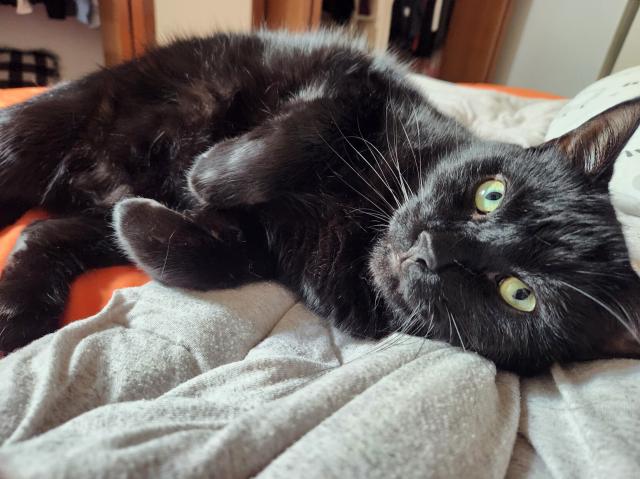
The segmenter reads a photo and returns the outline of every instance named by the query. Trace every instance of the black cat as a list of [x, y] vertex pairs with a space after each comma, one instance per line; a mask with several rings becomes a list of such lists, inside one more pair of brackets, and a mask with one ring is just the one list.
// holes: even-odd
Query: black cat
[[200, 289], [231, 287], [263, 279], [276, 279], [296, 291], [310, 308], [355, 335], [377, 338], [396, 330], [443, 340], [483, 354], [502, 367], [529, 374], [558, 361], [638, 354], [640, 281], [631, 268], [620, 227], [609, 202], [607, 187], [615, 158], [640, 121], [640, 101], [617, 105], [564, 137], [530, 149], [480, 140], [435, 109], [406, 82], [405, 71], [388, 56], [370, 56], [362, 44], [330, 32], [302, 35], [263, 32], [251, 35], [223, 35], [180, 41], [135, 60], [64, 85], [0, 113], [0, 227], [9, 224], [28, 208], [42, 206], [57, 216], [26, 228], [0, 280], [0, 349], [11, 350], [55, 329], [72, 279], [88, 269], [133, 261], [157, 280], [171, 286]]

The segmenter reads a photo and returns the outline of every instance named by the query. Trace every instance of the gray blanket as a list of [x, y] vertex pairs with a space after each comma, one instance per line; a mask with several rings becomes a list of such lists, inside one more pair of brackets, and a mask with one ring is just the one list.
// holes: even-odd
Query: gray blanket
[[340, 333], [296, 303], [287, 291], [274, 284], [255, 284], [238, 290], [196, 294], [150, 285], [117, 293], [108, 307], [95, 317], [69, 326], [0, 361], [0, 469], [6, 477], [226, 477], [444, 477], [601, 477], [615, 471], [614, 477], [633, 477], [640, 469], [640, 393], [640, 362], [612, 361], [553, 369], [550, 375], [524, 381], [509, 373], [497, 373], [493, 365], [480, 357], [440, 343], [397, 335], [381, 343], [355, 340]]
[[[280, 478], [571, 477], [638, 477], [640, 469], [640, 362], [628, 360], [604, 361], [552, 368], [551, 373], [527, 380], [496, 370], [492, 363], [476, 355], [441, 343], [396, 334], [382, 342], [355, 340], [328, 326], [326, 322], [309, 313], [290, 293], [276, 284], [262, 283], [238, 289], [201, 294], [164, 288], [156, 284], [117, 292], [107, 308], [94, 317], [67, 326], [0, 361], [0, 477], [23, 478], [149, 477], [154, 478], [242, 478], [251, 476]], [[518, 100], [434, 83], [430, 92], [462, 115], [486, 115], [477, 129], [503, 120], [513, 127], [516, 113], [525, 119], [520, 128], [502, 129], [514, 142], [539, 141], [545, 132], [526, 123], [526, 111], [548, 120], [559, 106], [555, 103]], [[499, 113], [489, 115], [492, 97]], [[530, 129], [535, 136], [517, 137]]]

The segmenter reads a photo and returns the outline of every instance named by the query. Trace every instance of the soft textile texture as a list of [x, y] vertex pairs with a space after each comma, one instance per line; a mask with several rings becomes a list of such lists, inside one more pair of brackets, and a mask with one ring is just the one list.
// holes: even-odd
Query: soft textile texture
[[[155, 284], [117, 292], [108, 307], [93, 318], [71, 324], [0, 361], [0, 477], [226, 477], [384, 478], [465, 477], [636, 477], [640, 467], [640, 362], [628, 360], [605, 361], [553, 368], [549, 374], [525, 380], [508, 373], [497, 373], [489, 361], [445, 344], [397, 335], [381, 343], [351, 339], [312, 315], [283, 288], [266, 282], [234, 290], [199, 294], [167, 289]], [[524, 100], [498, 93], [474, 90], [416, 77], [434, 103], [482, 135], [526, 145], [540, 143], [563, 101]]]
[[497, 373], [489, 361], [441, 343], [396, 335], [382, 343], [354, 340], [328, 327], [326, 322], [308, 313], [287, 291], [274, 284], [251, 285], [241, 289], [200, 294], [186, 293], [151, 284], [118, 292], [107, 309], [91, 319], [75, 323], [0, 361], [0, 442], [0, 473], [8, 477], [252, 477], [418, 477], [632, 477], [640, 466], [640, 446], [635, 438], [640, 428], [640, 362], [613, 361], [554, 368], [549, 375], [522, 381], [510, 373]]

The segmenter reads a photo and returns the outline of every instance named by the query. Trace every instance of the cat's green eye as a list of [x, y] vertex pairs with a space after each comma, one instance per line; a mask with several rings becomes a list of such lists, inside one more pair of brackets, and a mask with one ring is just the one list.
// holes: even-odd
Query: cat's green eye
[[536, 305], [536, 298], [534, 292], [522, 281], [515, 277], [508, 277], [499, 282], [499, 292], [504, 301], [512, 307], [520, 311], [527, 312], [533, 311]]
[[475, 206], [480, 213], [489, 213], [497, 209], [503, 200], [506, 188], [504, 182], [496, 179], [492, 179], [484, 182], [480, 185], [476, 191], [475, 198]]

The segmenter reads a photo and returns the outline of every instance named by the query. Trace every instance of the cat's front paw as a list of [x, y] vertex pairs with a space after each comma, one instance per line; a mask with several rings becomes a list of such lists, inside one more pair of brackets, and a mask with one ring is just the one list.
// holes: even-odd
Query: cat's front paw
[[198, 289], [203, 282], [201, 276], [205, 254], [202, 250], [214, 250], [216, 245], [215, 239], [183, 215], [164, 206], [153, 200], [141, 198], [122, 200], [115, 206], [113, 214], [113, 222], [119, 244], [133, 262], [150, 275], [153, 279], [169, 286]]
[[119, 244], [133, 262], [147, 273], [155, 280], [168, 286], [200, 290], [238, 286], [253, 271], [242, 241], [242, 232], [233, 225], [225, 229], [220, 224], [221, 217], [214, 220], [207, 218], [207, 222], [210, 227], [212, 222], [225, 231], [223, 237], [196, 224], [193, 219], [149, 199], [136, 198], [121, 201], [115, 206], [113, 214], [113, 222]]
[[0, 354], [7, 354], [56, 329], [64, 307], [64, 298], [56, 298], [55, 294], [45, 292], [42, 286], [25, 281], [9, 280], [0, 280]]
[[239, 137], [226, 140], [218, 143], [208, 150], [197, 157], [187, 176], [188, 189], [194, 199], [199, 204], [212, 206], [219, 209], [226, 209], [237, 206], [245, 206], [263, 203], [273, 197], [272, 185], [275, 172], [279, 169], [269, 164], [268, 140], [259, 136], [253, 131]]

